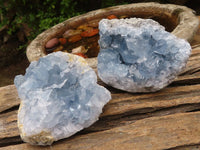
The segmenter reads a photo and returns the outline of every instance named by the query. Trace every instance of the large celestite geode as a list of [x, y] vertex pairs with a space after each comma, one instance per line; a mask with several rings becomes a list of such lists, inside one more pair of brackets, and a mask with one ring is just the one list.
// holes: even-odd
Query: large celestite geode
[[156, 22], [150, 19], [130, 18], [132, 19], [117, 19], [109, 20], [105, 19], [101, 20], [99, 24], [100, 34], [100, 38], [99, 42], [100, 46], [100, 52], [98, 56], [98, 74], [101, 80], [107, 84], [119, 89], [131, 92], [151, 92], [159, 90], [166, 86], [173, 81], [178, 74], [183, 70], [190, 54], [191, 48], [189, 43], [182, 39], [176, 37], [169, 32], [165, 31], [164, 27], [160, 25]]
[[95, 73], [87, 64], [84, 59], [78, 56], [60, 52], [53, 53], [42, 58], [37, 62], [35, 61], [31, 63], [29, 67], [28, 67], [24, 76], [20, 75], [16, 76], [14, 82], [18, 92], [21, 102], [18, 114], [18, 125], [21, 137], [24, 141], [31, 144], [44, 145], [50, 145], [54, 141], [71, 136], [82, 129], [87, 127], [97, 121], [103, 107], [111, 98], [110, 92], [103, 87], [97, 84], [97, 78]]

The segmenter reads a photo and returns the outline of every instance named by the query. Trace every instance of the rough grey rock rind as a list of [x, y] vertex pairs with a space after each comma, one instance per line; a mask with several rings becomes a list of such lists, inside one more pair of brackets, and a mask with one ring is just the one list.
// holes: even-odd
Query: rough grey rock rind
[[164, 27], [160, 25], [156, 22], [150, 19], [130, 18], [132, 19], [115, 19], [111, 20], [103, 19], [99, 24], [100, 34], [100, 38], [99, 42], [100, 46], [100, 52], [98, 56], [98, 74], [101, 80], [107, 84], [119, 89], [131, 92], [153, 92], [161, 89], [166, 86], [173, 81], [176, 77], [184, 68], [189, 57], [191, 49], [190, 44], [184, 40], [180, 39], [168, 32], [164, 30]]
[[53, 53], [42, 58], [37, 62], [35, 61], [31, 63], [29, 67], [28, 67], [24, 76], [20, 75], [16, 76], [14, 82], [21, 100], [18, 116], [18, 125], [22, 139], [30, 144], [45, 145], [50, 145], [54, 141], [71, 136], [82, 129], [87, 127], [97, 121], [103, 107], [111, 98], [110, 92], [103, 87], [97, 84], [97, 78], [95, 73], [88, 65], [84, 59], [78, 56], [60, 52]]

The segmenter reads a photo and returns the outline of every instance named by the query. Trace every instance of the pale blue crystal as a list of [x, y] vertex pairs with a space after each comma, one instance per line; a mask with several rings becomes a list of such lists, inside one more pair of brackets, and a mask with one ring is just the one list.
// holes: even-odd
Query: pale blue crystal
[[110, 92], [103, 87], [97, 84], [97, 78], [95, 72], [89, 67], [84, 59], [78, 56], [60, 52], [53, 53], [42, 58], [37, 62], [32, 62], [29, 67], [28, 67], [24, 76], [20, 75], [16, 76], [14, 82], [17, 88], [21, 103], [18, 115], [18, 126], [23, 140], [32, 144], [44, 145], [48, 145], [57, 140], [68, 137], [84, 128], [85, 128], [97, 121], [103, 107], [111, 98]]
[[178, 74], [183, 70], [190, 54], [191, 48], [189, 43], [182, 39], [176, 37], [169, 32], [165, 31], [164, 27], [160, 25], [156, 22], [150, 19], [130, 18], [132, 19], [117, 19], [109, 20], [105, 19], [101, 20], [99, 24], [100, 36], [99, 45], [100, 43], [100, 52], [98, 56], [98, 74], [101, 80], [107, 84], [119, 89], [131, 92], [151, 92], [159, 90], [166, 86], [173, 81]]

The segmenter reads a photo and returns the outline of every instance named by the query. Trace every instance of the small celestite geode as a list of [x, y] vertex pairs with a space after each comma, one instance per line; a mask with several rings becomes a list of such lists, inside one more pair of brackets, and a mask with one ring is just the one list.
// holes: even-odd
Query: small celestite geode
[[61, 52], [56, 52], [39, 59], [39, 61], [32, 62], [29, 67], [28, 67], [24, 76], [20, 75], [16, 76], [14, 82], [18, 92], [21, 102], [18, 114], [18, 126], [20, 131], [20, 135], [23, 140], [31, 144], [42, 145], [50, 145], [54, 141], [68, 137], [85, 128], [97, 121], [103, 107], [111, 98], [110, 92], [103, 87], [97, 84], [97, 78], [95, 73], [88, 65], [83, 58], [75, 55]]
[[150, 19], [130, 18], [132, 19], [117, 19], [109, 20], [105, 19], [101, 20], [99, 24], [100, 36], [99, 45], [100, 43], [100, 52], [98, 56], [98, 74], [101, 80], [107, 84], [119, 89], [131, 92], [153, 92], [161, 89], [166, 86], [173, 81], [178, 74], [183, 70], [189, 57], [191, 49], [190, 45], [187, 41], [178, 38], [165, 30], [163, 26], [156, 22]]

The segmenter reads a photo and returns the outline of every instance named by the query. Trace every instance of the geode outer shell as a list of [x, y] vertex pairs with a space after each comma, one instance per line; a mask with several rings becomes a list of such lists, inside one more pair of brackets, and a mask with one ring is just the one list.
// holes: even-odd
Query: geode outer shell
[[31, 144], [44, 145], [50, 145], [54, 141], [68, 137], [84, 128], [88, 127], [96, 121], [97, 121], [103, 107], [111, 98], [110, 92], [103, 87], [97, 84], [97, 78], [95, 73], [87, 64], [83, 58], [70, 54], [59, 52], [53, 53], [42, 58], [38, 62], [34, 61], [29, 65], [24, 76], [20, 75], [16, 76], [14, 82], [18, 92], [21, 102], [18, 114], [18, 125], [21, 137], [24, 141]]
[[130, 18], [132, 19], [117, 19], [109, 20], [105, 19], [101, 21], [99, 25], [100, 33], [100, 38], [99, 42], [100, 46], [100, 52], [98, 56], [98, 74], [101, 80], [107, 84], [119, 89], [124, 90], [130, 92], [153, 92], [161, 89], [166, 86], [173, 81], [178, 74], [183, 70], [190, 54], [191, 48], [189, 43], [182, 39], [180, 39], [168, 32], [164, 30], [164, 27], [160, 25], [156, 22], [150, 19]]

